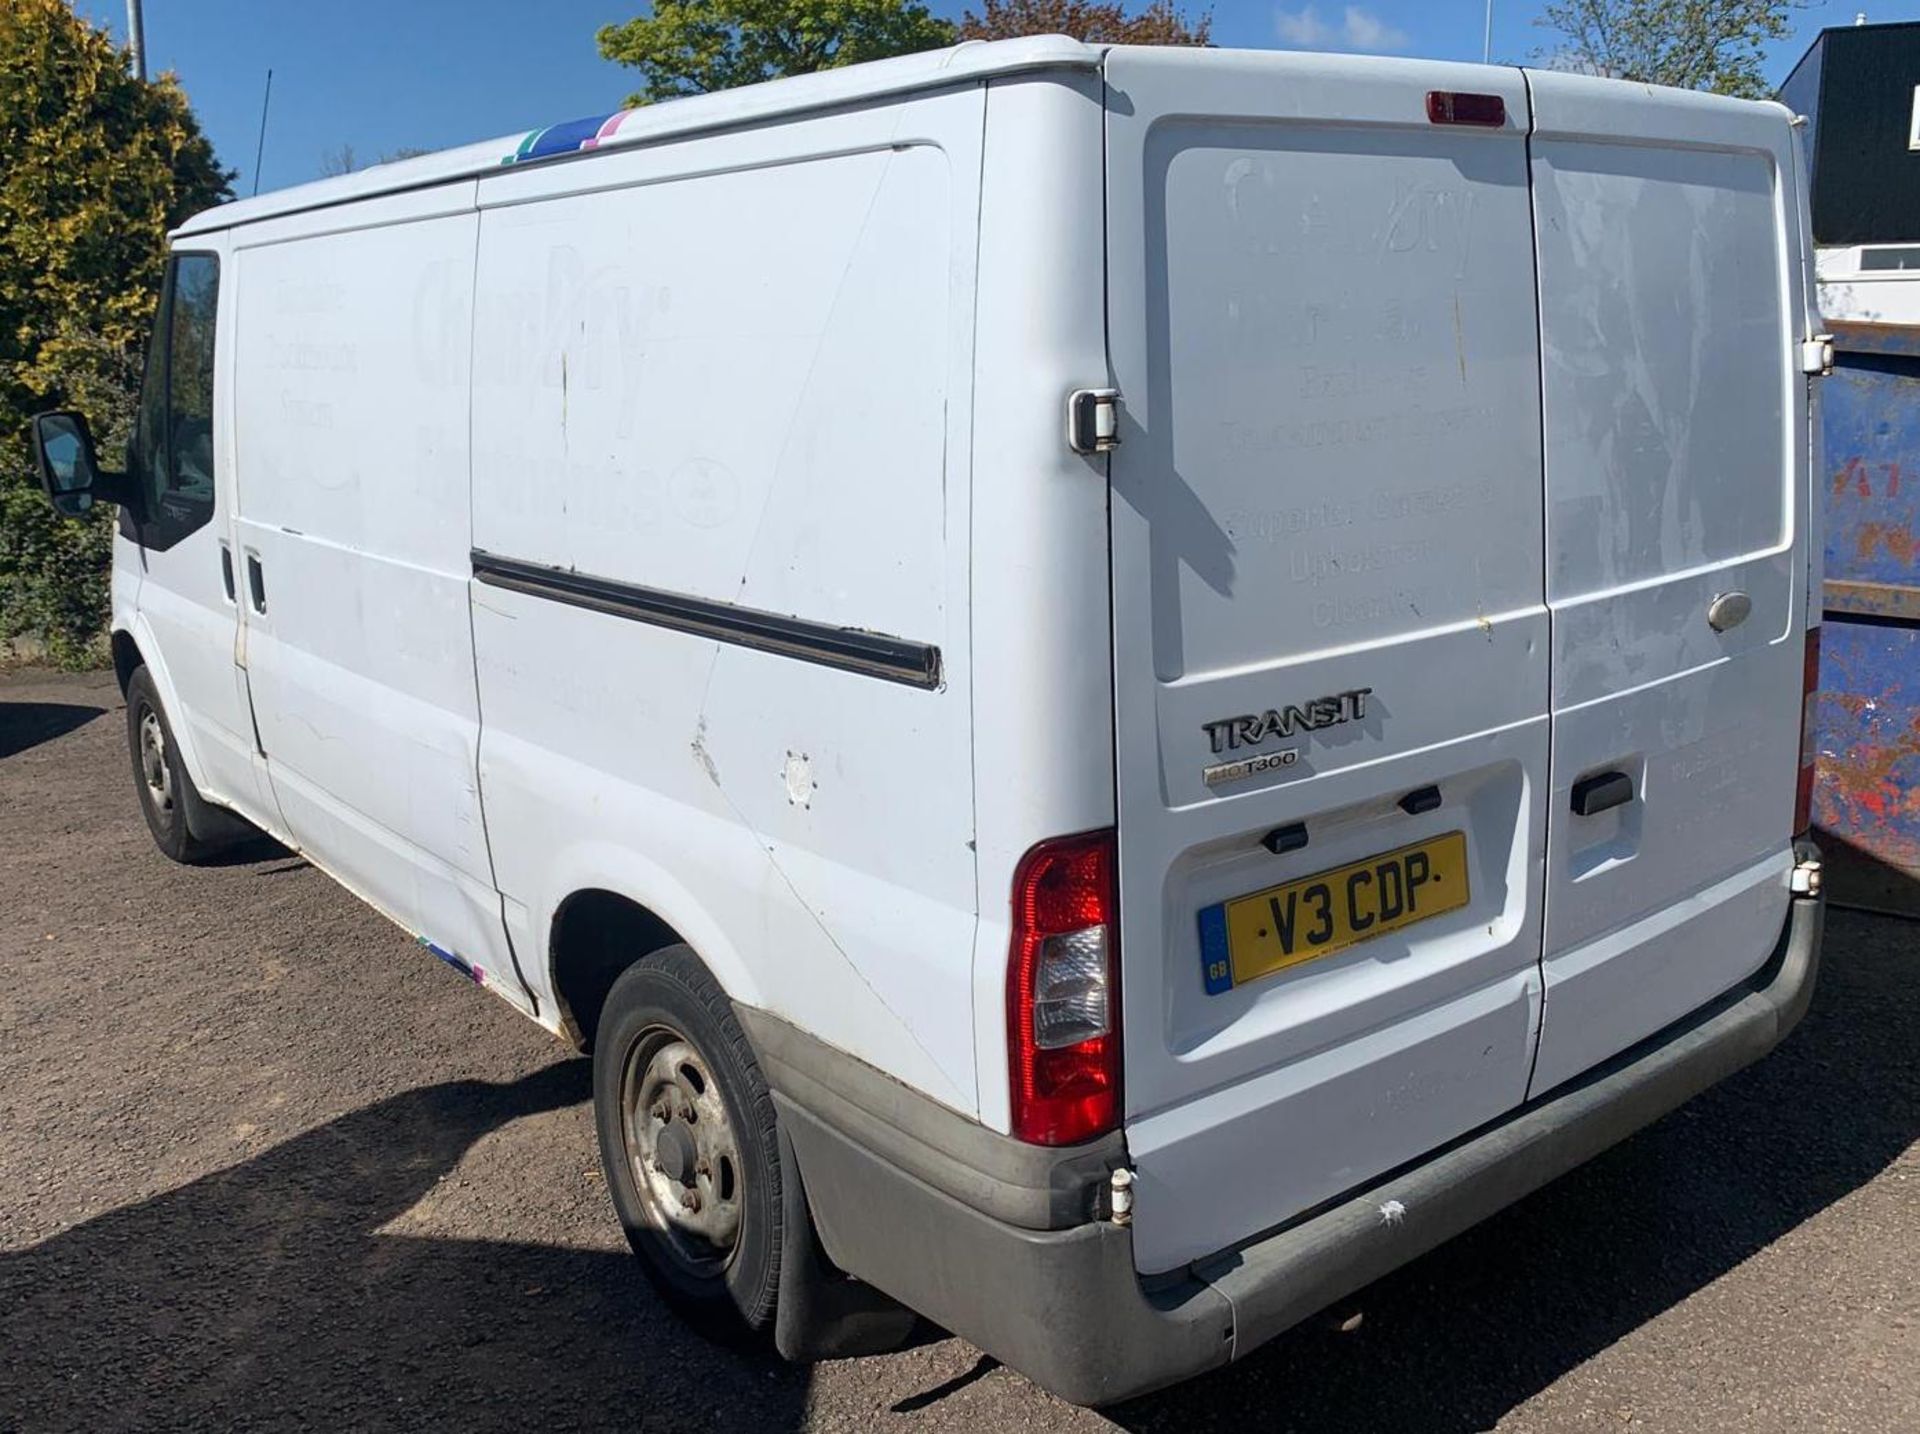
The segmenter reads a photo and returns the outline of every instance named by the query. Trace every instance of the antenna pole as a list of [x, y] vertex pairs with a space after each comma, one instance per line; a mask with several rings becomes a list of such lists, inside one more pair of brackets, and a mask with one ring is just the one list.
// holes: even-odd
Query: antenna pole
[[257, 196], [259, 189], [261, 167], [271, 94], [272, 71], [270, 67], [266, 73], [266, 80], [256, 153], [256, 162], [253, 177], [253, 194]]

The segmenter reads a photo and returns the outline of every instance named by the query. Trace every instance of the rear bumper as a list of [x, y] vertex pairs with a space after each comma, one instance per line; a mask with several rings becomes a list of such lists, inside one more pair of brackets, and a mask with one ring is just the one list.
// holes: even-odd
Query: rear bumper
[[1757, 975], [1680, 1023], [1491, 1125], [1276, 1232], [1193, 1263], [1183, 1275], [1145, 1287], [1134, 1270], [1129, 1230], [1097, 1217], [1106, 1174], [1126, 1158], [1117, 1137], [1072, 1152], [1040, 1151], [987, 1131], [759, 1012], [741, 1012], [760, 1052], [824, 1247], [836, 1264], [945, 1326], [1064, 1398], [1083, 1404], [1113, 1403], [1232, 1361], [1319, 1310], [1443, 1242], [1626, 1137], [1772, 1049], [1802, 1017], [1813, 991], [1824, 911], [1820, 898], [1795, 898], [1775, 950]]

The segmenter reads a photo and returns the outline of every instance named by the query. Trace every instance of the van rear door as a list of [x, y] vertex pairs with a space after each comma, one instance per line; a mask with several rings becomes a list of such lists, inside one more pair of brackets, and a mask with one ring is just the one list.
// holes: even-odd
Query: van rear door
[[1543, 1034], [1532, 1090], [1546, 1091], [1711, 1000], [1764, 962], [1785, 919], [1800, 735], [1809, 526], [1807, 379], [1799, 372], [1798, 339], [1811, 333], [1791, 130], [1783, 108], [1530, 70], [1535, 132], [1531, 144], [1542, 329], [1553, 716]]
[[1109, 344], [1124, 417], [1110, 475], [1126, 1134], [1139, 1181], [1133, 1244], [1142, 1271], [1165, 1271], [1273, 1225], [1491, 1119], [1524, 1099], [1537, 1024], [1548, 757], [1548, 617], [1545, 611], [1538, 340], [1524, 80], [1519, 70], [1341, 57], [1117, 49], [1108, 56]]

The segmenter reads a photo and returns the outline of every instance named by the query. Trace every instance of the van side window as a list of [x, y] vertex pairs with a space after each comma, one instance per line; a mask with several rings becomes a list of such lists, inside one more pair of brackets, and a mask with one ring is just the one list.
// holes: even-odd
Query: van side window
[[[130, 473], [152, 509], [154, 496], [164, 487], [166, 455], [164, 442], [166, 399], [166, 363], [168, 348], [166, 341], [167, 294], [170, 272], [157, 305], [146, 355], [135, 429], [129, 444], [128, 465]], [[133, 524], [131, 514], [122, 509], [120, 530], [127, 536], [139, 540], [140, 532]]]
[[214, 511], [215, 477], [213, 430], [214, 343], [219, 269], [217, 257], [190, 253], [172, 259], [155, 319], [129, 462], [148, 499], [148, 520], [133, 534], [145, 548], [166, 550], [210, 521]]

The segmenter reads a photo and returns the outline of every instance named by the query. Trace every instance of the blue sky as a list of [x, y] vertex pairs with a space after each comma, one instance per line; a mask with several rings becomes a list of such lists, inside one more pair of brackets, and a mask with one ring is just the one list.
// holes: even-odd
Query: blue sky
[[[633, 87], [630, 73], [599, 58], [593, 39], [598, 26], [642, 12], [639, 0], [343, 0], [295, 5], [283, 0], [144, 0], [149, 69], [176, 71], [243, 196], [254, 188], [254, 157], [266, 71], [273, 68], [273, 95], [259, 188], [272, 189], [317, 177], [324, 153], [349, 144], [363, 163], [400, 147], [440, 148], [613, 109]], [[1224, 45], [1365, 50], [1433, 57], [1480, 59], [1485, 0], [1219, 0], [1214, 9], [1216, 42]], [[1920, 19], [1920, 0], [1827, 0], [1795, 13], [1796, 36], [1773, 56], [1768, 77], [1780, 80], [1820, 27], [1850, 23], [1861, 8], [1875, 21]], [[1535, 23], [1538, 0], [1494, 0], [1493, 53], [1495, 60], [1524, 60], [1551, 40]], [[124, 0], [78, 0], [80, 13], [124, 35]], [[966, 0], [931, 0], [936, 11], [956, 17]]]

